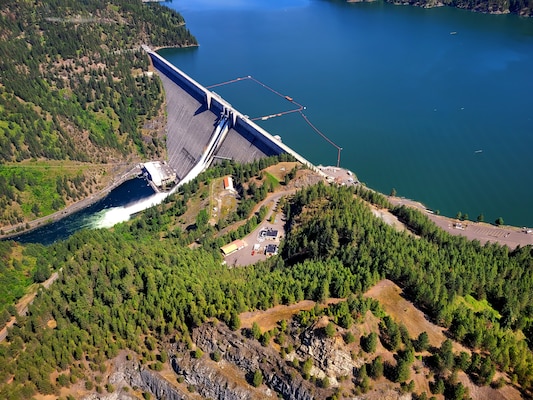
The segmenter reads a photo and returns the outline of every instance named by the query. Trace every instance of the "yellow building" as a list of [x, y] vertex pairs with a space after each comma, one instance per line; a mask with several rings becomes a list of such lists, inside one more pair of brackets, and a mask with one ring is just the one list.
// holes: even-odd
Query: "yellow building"
[[224, 255], [224, 256], [228, 256], [234, 252], [239, 250], [245, 247], [247, 243], [242, 240], [238, 239], [220, 248]]

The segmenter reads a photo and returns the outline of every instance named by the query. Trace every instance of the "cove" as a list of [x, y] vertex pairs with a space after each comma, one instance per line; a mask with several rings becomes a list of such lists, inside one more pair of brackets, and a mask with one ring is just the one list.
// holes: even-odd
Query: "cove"
[[[533, 155], [533, 20], [510, 15], [488, 15], [444, 7], [428, 9], [379, 3], [350, 3], [318, 0], [254, 1], [185, 0], [166, 4], [181, 13], [201, 45], [197, 48], [160, 50], [161, 54], [202, 84], [208, 86], [243, 76], [251, 75], [306, 106], [306, 116], [333, 141], [342, 147], [341, 166], [356, 172], [360, 180], [370, 187], [387, 194], [395, 187], [398, 195], [421, 201], [430, 208], [452, 217], [460, 211], [474, 221], [481, 213], [489, 223], [501, 216], [506, 224], [533, 227], [533, 176], [530, 171]], [[337, 151], [310, 129], [296, 113], [258, 123], [271, 133], [280, 135], [284, 142], [315, 164], [336, 164]], [[239, 83], [213, 88], [237, 108], [252, 117], [283, 111], [287, 108], [259, 87]]]

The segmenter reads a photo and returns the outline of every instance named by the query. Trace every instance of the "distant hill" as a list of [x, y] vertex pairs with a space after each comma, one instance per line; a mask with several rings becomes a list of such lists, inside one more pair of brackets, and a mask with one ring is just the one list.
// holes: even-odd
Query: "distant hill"
[[407, 4], [424, 7], [450, 6], [479, 12], [500, 14], [501, 13], [510, 13], [525, 16], [529, 16], [533, 15], [533, 0], [387, 0], [387, 2], [398, 4]]
[[162, 137], [164, 115], [162, 108], [164, 97], [159, 79], [148, 73], [149, 60], [139, 47], [143, 43], [154, 47], [196, 45], [196, 40], [185, 27], [183, 18], [176, 12], [158, 4], [144, 4], [140, 1], [120, 0], [113, 1], [91, 0], [84, 1], [53, 0], [49, 1], [3, 1], [0, 17], [0, 228], [46, 215], [102, 186], [116, 167], [143, 157], [160, 156], [165, 152]]
[[[523, 16], [533, 16], [533, 0], [384, 0], [387, 2], [399, 5], [411, 5], [428, 8], [446, 6], [460, 8], [484, 13], [503, 14], [508, 13], [517, 14]], [[348, 2], [371, 2], [376, 0], [345, 0]]]

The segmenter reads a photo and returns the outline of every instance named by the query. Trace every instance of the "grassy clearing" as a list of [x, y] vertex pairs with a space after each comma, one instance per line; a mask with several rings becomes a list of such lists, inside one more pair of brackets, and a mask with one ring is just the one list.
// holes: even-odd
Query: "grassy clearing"
[[477, 300], [470, 295], [463, 296], [457, 296], [455, 303], [456, 306], [463, 305], [469, 308], [473, 311], [477, 313], [484, 313], [488, 315], [494, 319], [501, 319], [501, 314], [491, 306], [489, 302], [485, 299], [481, 301]]
[[[429, 337], [429, 341], [432, 346], [440, 347], [442, 343], [446, 338], [445, 329], [434, 324], [429, 321], [422, 311], [418, 310], [413, 304], [402, 296], [402, 289], [393, 282], [389, 280], [382, 280], [365, 293], [365, 296], [373, 298], [379, 301], [382, 305], [386, 313], [392, 317], [396, 322], [405, 325], [409, 332], [411, 337], [415, 338], [421, 333], [425, 331]], [[464, 351], [471, 352], [459, 343], [454, 342], [454, 352]]]
[[[0, 169], [0, 175], [12, 188], [14, 196], [11, 201], [4, 200], [5, 207], [0, 210], [0, 227], [7, 226], [49, 215], [99, 189], [110, 179], [106, 177], [108, 171], [114, 165], [106, 165], [83, 163], [75, 161], [61, 161], [37, 160], [33, 159], [21, 162], [4, 163]], [[58, 182], [62, 182], [60, 190]]]
[[35, 259], [28, 257], [23, 257], [22, 252], [22, 247], [18, 245], [14, 245], [11, 249], [10, 254], [10, 261], [0, 260], [0, 313], [8, 306], [13, 304], [31, 289], [31, 285], [33, 281], [32, 276], [32, 272], [35, 267]]
[[279, 305], [264, 311], [247, 312], [240, 314], [241, 326], [243, 328], [251, 328], [254, 322], [258, 324], [262, 332], [270, 330], [277, 326], [279, 321], [284, 320], [290, 320], [295, 315], [301, 311], [310, 310], [315, 306], [315, 302], [310, 300], [305, 300], [298, 303], [287, 305]]
[[200, 183], [199, 190], [193, 194], [190, 198], [187, 203], [187, 208], [184, 214], [179, 217], [178, 222], [182, 229], [186, 229], [190, 225], [196, 224], [196, 217], [201, 210], [210, 206], [212, 211], [211, 200], [211, 184]]
[[[13, 163], [7, 164], [1, 169], [0, 174], [9, 181], [17, 176], [23, 176], [25, 181], [23, 190], [17, 190], [20, 197], [19, 202], [25, 218], [30, 218], [38, 216], [47, 215], [57, 211], [58, 207], [53, 206], [54, 201], [60, 198], [56, 187], [57, 178], [67, 177], [67, 179], [83, 174], [88, 167], [78, 163], [66, 162], [48, 162], [30, 161], [16, 164]], [[38, 206], [39, 212], [35, 213], [34, 205]]]
[[267, 187], [271, 186], [274, 190], [278, 188], [280, 185], [280, 181], [273, 175], [268, 172], [265, 172], [264, 174], [265, 180], [265, 184], [269, 185]]
[[276, 179], [278, 183], [284, 180], [286, 174], [290, 172], [294, 168], [300, 165], [298, 162], [281, 162], [269, 167], [264, 170], [265, 176], [266, 178], [269, 174], [274, 179]]

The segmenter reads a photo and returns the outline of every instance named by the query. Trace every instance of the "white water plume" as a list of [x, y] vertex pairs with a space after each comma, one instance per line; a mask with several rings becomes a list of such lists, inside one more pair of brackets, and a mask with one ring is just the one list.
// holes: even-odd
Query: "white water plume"
[[92, 228], [108, 228], [113, 226], [118, 223], [128, 221], [132, 215], [156, 205], [160, 204], [170, 193], [157, 193], [147, 198], [142, 199], [125, 206], [114, 207], [100, 211], [96, 217], [92, 224]]
[[147, 198], [137, 201], [126, 206], [115, 207], [101, 211], [91, 225], [95, 228], [108, 228], [113, 226], [118, 223], [128, 221], [132, 215], [156, 205], [160, 204], [167, 197], [177, 191], [180, 186], [191, 181], [207, 168], [219, 143], [225, 136], [229, 130], [229, 126], [227, 117], [223, 116], [219, 122], [211, 139], [206, 149], [197, 163], [178, 184], [169, 193], [157, 193]]

